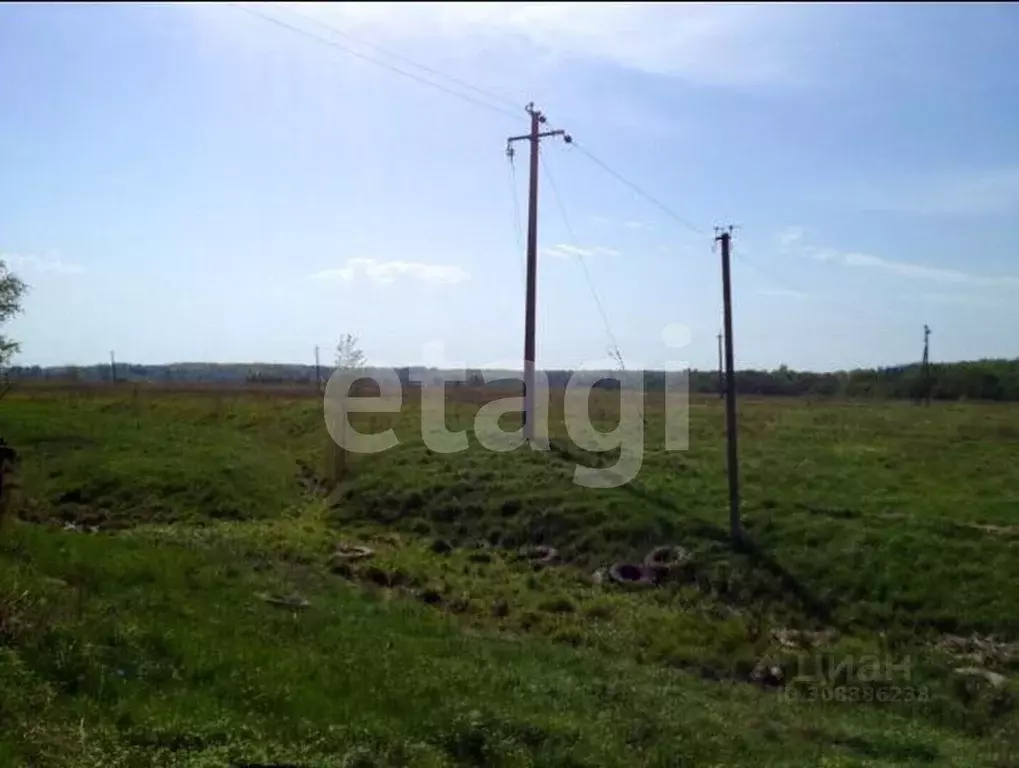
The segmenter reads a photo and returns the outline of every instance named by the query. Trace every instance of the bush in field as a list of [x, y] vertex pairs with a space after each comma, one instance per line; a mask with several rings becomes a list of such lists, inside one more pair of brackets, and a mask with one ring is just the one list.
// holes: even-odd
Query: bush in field
[[[0, 326], [21, 311], [21, 300], [27, 288], [26, 284], [10, 271], [4, 261], [0, 260]], [[0, 366], [6, 365], [9, 360], [19, 349], [18, 343], [0, 334]]]

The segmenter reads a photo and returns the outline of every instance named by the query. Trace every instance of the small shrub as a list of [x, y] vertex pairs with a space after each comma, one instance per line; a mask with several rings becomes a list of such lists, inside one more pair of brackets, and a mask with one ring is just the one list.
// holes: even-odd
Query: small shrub
[[561, 597], [543, 602], [540, 607], [545, 612], [562, 614], [573, 613], [576, 609], [574, 604], [566, 597]]
[[611, 618], [615, 612], [614, 606], [610, 603], [606, 602], [600, 602], [592, 605], [587, 608], [584, 613], [588, 618], [599, 620]]
[[576, 628], [570, 627], [556, 631], [552, 636], [552, 641], [566, 644], [576, 648], [583, 643], [583, 634]]
[[512, 516], [518, 513], [521, 509], [521, 503], [515, 499], [510, 499], [503, 502], [500, 508], [501, 513], [505, 516]]
[[453, 551], [453, 547], [449, 541], [442, 539], [436, 539], [431, 546], [431, 552], [438, 554], [447, 554]]

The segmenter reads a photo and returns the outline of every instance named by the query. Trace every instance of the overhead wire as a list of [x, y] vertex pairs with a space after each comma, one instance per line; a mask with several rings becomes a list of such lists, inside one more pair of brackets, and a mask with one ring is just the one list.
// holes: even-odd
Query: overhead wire
[[[285, 11], [331, 31], [351, 41], [374, 49], [392, 58], [410, 65], [430, 74], [447, 80], [474, 92], [479, 95], [499, 102], [514, 110], [519, 110], [519, 105], [511, 100], [490, 90], [486, 89], [424, 64], [404, 55], [393, 51], [383, 46], [352, 34], [320, 19], [313, 17], [290, 8], [280, 8]], [[275, 3], [278, 8], [281, 4]]]
[[571, 145], [612, 176], [656, 207], [671, 218], [696, 234], [707, 234], [706, 230], [695, 225], [677, 213], [646, 191], [614, 169], [607, 163], [596, 156], [589, 150], [574, 140]]
[[[670, 217], [688, 229], [699, 234], [707, 234], [705, 230], [693, 224], [621, 174], [580, 144], [574, 140], [572, 145], [601, 168]], [[775, 285], [799, 295], [810, 295], [806, 291], [790, 286], [789, 281], [777, 276], [773, 270], [769, 269], [759, 262], [747, 256], [734, 247], [732, 253], [734, 260], [746, 264]], [[871, 312], [847, 303], [836, 297], [827, 296], [824, 300], [843, 309], [858, 319], [865, 319], [873, 321], [880, 321]]]
[[[601, 318], [615, 358], [625, 371], [625, 364], [615, 335], [612, 330], [610, 321], [595, 287], [583, 255], [576, 251], [571, 251], [580, 264], [587, 284]], [[539, 150], [539, 158], [561, 215], [569, 237], [575, 248], [579, 247], [578, 242], [569, 217], [551, 171], [544, 158], [544, 154]]]
[[512, 153], [507, 151], [509, 170], [510, 190], [514, 211], [514, 225], [516, 238], [517, 250], [519, 256], [518, 265], [520, 268], [521, 286], [526, 290], [526, 278], [525, 274], [523, 232], [522, 220], [518, 192], [518, 187]]
[[503, 107], [498, 106], [453, 89], [395, 66], [389, 63], [355, 50], [334, 40], [303, 28], [294, 25], [273, 16], [231, 1], [229, 5], [252, 16], [341, 51], [360, 59], [370, 62], [422, 84], [435, 88], [455, 97], [513, 119], [518, 119], [518, 115]]
[[[293, 25], [285, 21], [237, 3], [228, 3], [239, 10], [293, 32], [300, 34], [366, 61], [373, 63], [425, 85], [431, 86], [448, 94], [514, 119], [518, 117], [516, 112], [459, 92], [358, 51], [330, 39]], [[287, 8], [280, 9], [349, 40], [367, 46], [437, 77], [441, 77], [463, 88], [512, 107], [516, 106], [512, 101], [489, 90], [484, 89], [371, 42], [364, 40], [321, 20]], [[522, 287], [525, 287], [526, 279], [524, 274], [522, 225], [515, 166], [510, 155], [509, 167], [511, 194], [514, 210], [514, 224], [517, 248], [522, 257], [519, 264]]]
[[[516, 120], [518, 116], [516, 111], [453, 89], [338, 42], [273, 16], [235, 2], [227, 3], [247, 14], [393, 72], [482, 108]], [[324, 21], [288, 8], [279, 8], [284, 11], [351, 41], [374, 49], [436, 77], [442, 78], [487, 99], [515, 108], [515, 104], [505, 97], [392, 51], [378, 44], [367, 41]], [[697, 234], [705, 234], [705, 230], [693, 224], [610, 166], [585, 147], [574, 140], [570, 144], [610, 175], [656, 207], [675, 221]], [[579, 263], [616, 357], [621, 366], [625, 367], [610, 321], [595, 287], [585, 260], [581, 254], [573, 252]], [[522, 228], [514, 164], [510, 158], [510, 180], [513, 194], [514, 216], [518, 248], [522, 250]], [[571, 239], [576, 243], [576, 237], [560, 195], [543, 156], [539, 151], [539, 157], [544, 167], [557, 204]]]

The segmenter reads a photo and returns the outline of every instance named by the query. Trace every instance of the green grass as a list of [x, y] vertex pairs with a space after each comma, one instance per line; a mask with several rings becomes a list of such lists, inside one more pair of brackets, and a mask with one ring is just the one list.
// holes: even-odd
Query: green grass
[[[589, 567], [619, 558], [638, 558], [655, 544], [681, 543], [700, 555], [707, 570], [740, 571], [747, 589], [773, 591], [775, 576], [800, 589], [799, 599], [827, 612], [839, 625], [941, 631], [1019, 633], [1019, 536], [996, 535], [978, 526], [1019, 524], [1019, 444], [1009, 436], [1019, 432], [1019, 409], [990, 405], [922, 408], [904, 404], [805, 404], [799, 401], [759, 401], [746, 404], [741, 410], [743, 509], [747, 529], [766, 557], [734, 558], [725, 542], [728, 515], [720, 404], [702, 400], [691, 410], [690, 451], [664, 452], [660, 413], [650, 413], [643, 470], [627, 488], [587, 490], [571, 483], [573, 467], [585, 454], [567, 447], [574, 457], [521, 451], [508, 461], [506, 455], [476, 449], [466, 454], [434, 455], [414, 435], [413, 413], [401, 423], [409, 439], [378, 461], [364, 459], [365, 470], [351, 481], [341, 519], [367, 518], [413, 530], [431, 529], [456, 541], [480, 538], [509, 546], [525, 543], [555, 543], [570, 561]], [[568, 443], [559, 429], [557, 445]]]
[[[355, 457], [338, 506], [330, 508], [307, 484], [308, 469], [324, 466], [321, 401], [246, 396], [10, 395], [1, 407], [4, 437], [22, 453], [20, 523], [7, 528], [0, 557], [0, 765], [219, 765], [275, 761], [297, 765], [1013, 765], [1019, 750], [1011, 680], [1001, 689], [964, 681], [952, 668], [973, 665], [938, 648], [946, 632], [994, 634], [1003, 642], [1019, 635], [1019, 567], [1009, 525], [1019, 525], [1019, 450], [1014, 441], [1019, 412], [1008, 407], [753, 401], [740, 408], [745, 515], [754, 548], [737, 553], [728, 545], [721, 407], [715, 400], [694, 402], [688, 452], [661, 451], [662, 413], [650, 410], [644, 469], [629, 487], [593, 491], [571, 483], [576, 459], [612, 463], [579, 450], [555, 427], [556, 452], [432, 454], [422, 445], [413, 405], [393, 420], [403, 443], [389, 453]], [[750, 679], [762, 657], [783, 668], [787, 682], [801, 662], [819, 657], [843, 667], [837, 681], [858, 693], [925, 690], [925, 701], [796, 701]], [[692, 552], [693, 566], [678, 579], [644, 591], [593, 582], [592, 572], [618, 559], [638, 560], [655, 544], [680, 544]], [[909, 679], [890, 683], [846, 676], [848, 663], [877, 658], [909, 661]], [[370, 544], [373, 558], [339, 566], [329, 556], [338, 541]], [[539, 566], [517, 556], [518, 547], [533, 542], [557, 546], [561, 563]], [[790, 628], [819, 632], [817, 648], [790, 649], [776, 638]], [[979, 663], [1011, 677], [1019, 662], [1001, 645]], [[281, 609], [260, 596], [299, 594], [311, 603], [306, 610]], [[450, 424], [467, 424], [476, 405], [451, 405]], [[98, 535], [59, 530], [64, 521], [99, 525]], [[805, 697], [821, 694], [808, 683], [786, 688]], [[599, 402], [599, 419], [612, 423], [611, 403]], [[369, 419], [380, 430], [392, 422], [382, 414]]]

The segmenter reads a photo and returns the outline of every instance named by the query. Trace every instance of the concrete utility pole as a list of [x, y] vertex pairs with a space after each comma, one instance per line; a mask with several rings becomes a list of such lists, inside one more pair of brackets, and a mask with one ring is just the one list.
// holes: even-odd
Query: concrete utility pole
[[115, 362], [114, 351], [110, 350], [110, 355], [111, 381], [111, 383], [116, 384], [117, 380], [116, 373], [116, 366]]
[[731, 303], [730, 250], [732, 226], [720, 232], [716, 227], [716, 241], [721, 241], [724, 315], [726, 387], [727, 463], [730, 506], [730, 525], [732, 541], [738, 545], [743, 539], [741, 527], [738, 470], [736, 392], [734, 372], [734, 356]]
[[316, 386], [318, 391], [321, 391], [321, 377], [320, 370], [319, 347], [315, 346], [315, 366]]
[[723, 364], [723, 338], [722, 333], [717, 334], [718, 348], [718, 387], [719, 397], [724, 399], [725, 395], [725, 383]]
[[523, 422], [525, 439], [529, 442], [534, 439], [535, 349], [536, 278], [537, 262], [537, 213], [538, 191], [539, 145], [542, 138], [562, 135], [566, 143], [572, 143], [572, 138], [562, 130], [540, 131], [540, 126], [546, 122], [545, 116], [531, 102], [525, 108], [531, 119], [530, 134], [511, 137], [507, 139], [507, 155], [512, 159], [514, 142], [525, 140], [530, 141], [530, 159], [526, 275], [524, 366], [524, 411]]
[[924, 326], [924, 346], [922, 364], [922, 374], [924, 390], [925, 403], [929, 406], [930, 402], [932, 385], [930, 380], [929, 361], [929, 336], [931, 332], [929, 327], [926, 323]]

